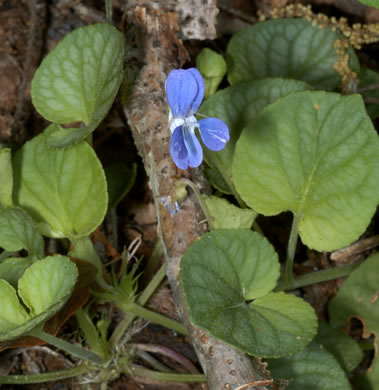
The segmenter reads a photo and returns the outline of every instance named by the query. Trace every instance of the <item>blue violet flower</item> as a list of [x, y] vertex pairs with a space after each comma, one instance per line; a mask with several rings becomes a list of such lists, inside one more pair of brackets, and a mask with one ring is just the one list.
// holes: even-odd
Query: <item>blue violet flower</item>
[[204, 96], [204, 81], [199, 71], [195, 68], [191, 68], [186, 70], [181, 69], [171, 71], [166, 81], [166, 93], [168, 104], [170, 108], [168, 121], [170, 130], [172, 134], [170, 145], [170, 152], [173, 159], [178, 168], [186, 170], [189, 167], [198, 167], [201, 163], [203, 159], [203, 153], [201, 145], [195, 133], [195, 128], [199, 129], [200, 135], [203, 142], [206, 147], [213, 151], [218, 151], [224, 148], [226, 144], [230, 139], [228, 126], [221, 120], [216, 118], [206, 118], [198, 121], [195, 116], [196, 113], [199, 108]]

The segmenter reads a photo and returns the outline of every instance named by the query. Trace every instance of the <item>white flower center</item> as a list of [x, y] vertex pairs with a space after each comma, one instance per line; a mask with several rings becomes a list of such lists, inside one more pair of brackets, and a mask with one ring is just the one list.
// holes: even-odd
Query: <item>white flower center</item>
[[194, 130], [197, 125], [197, 120], [194, 115], [188, 117], [182, 118], [173, 118], [173, 116], [171, 111], [170, 109], [168, 119], [170, 132], [173, 133], [176, 128], [180, 126], [185, 126], [190, 132], [194, 132]]

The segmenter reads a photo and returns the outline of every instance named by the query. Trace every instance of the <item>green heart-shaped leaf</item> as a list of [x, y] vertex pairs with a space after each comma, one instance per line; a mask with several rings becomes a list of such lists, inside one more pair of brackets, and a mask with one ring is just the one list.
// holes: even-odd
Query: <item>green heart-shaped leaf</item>
[[379, 139], [365, 110], [361, 97], [357, 95], [343, 96], [331, 93], [306, 91], [291, 94], [268, 106], [244, 129], [236, 147], [233, 169], [234, 180], [237, 191], [247, 204], [256, 211], [265, 215], [275, 215], [284, 211], [292, 211], [300, 221], [299, 232], [303, 242], [308, 246], [317, 250], [333, 250], [348, 245], [363, 233], [376, 209], [379, 199]]
[[55, 255], [36, 262], [25, 271], [18, 284], [18, 294], [26, 305], [30, 310], [29, 315], [19, 301], [15, 290], [9, 283], [4, 280], [0, 280], [0, 305], [1, 309], [0, 318], [0, 341], [9, 340], [16, 338], [30, 331], [58, 312], [68, 299], [77, 280], [78, 272], [74, 263], [70, 261], [67, 257], [59, 255]]
[[[312, 26], [312, 22], [301, 19], [280, 19], [266, 21], [262, 23], [255, 24], [240, 31], [233, 36], [228, 45], [227, 52], [228, 79], [231, 84], [235, 84], [254, 79], [263, 79], [269, 77], [282, 77], [303, 80], [320, 89], [334, 90], [340, 84], [341, 77], [334, 68], [338, 59], [335, 41], [342, 39], [341, 34], [333, 31], [331, 27]], [[350, 56], [350, 65], [354, 71], [359, 72], [359, 63], [353, 49], [349, 48], [346, 53]]]
[[107, 208], [107, 192], [105, 176], [101, 165], [94, 151], [87, 143], [83, 142], [66, 149], [54, 150], [47, 147], [43, 133], [25, 144], [16, 154], [14, 160], [15, 183], [14, 188], [14, 201], [29, 212], [37, 223], [42, 234], [52, 237], [67, 238], [88, 236], [102, 222]]
[[14, 207], [0, 208], [0, 246], [9, 252], [18, 251], [25, 248], [28, 252], [30, 257], [40, 259], [44, 256], [44, 243], [42, 237], [37, 228], [36, 224], [27, 212], [21, 208]]
[[294, 380], [285, 389], [287, 390], [350, 390], [351, 386], [344, 372], [334, 357], [320, 345], [316, 342], [312, 342], [303, 350], [291, 356], [278, 359], [270, 359], [268, 368], [275, 379], [290, 379]]
[[204, 148], [204, 154], [206, 159], [211, 165], [216, 167], [219, 172], [227, 181], [230, 187], [232, 184], [232, 164], [236, 142], [238, 140], [243, 129], [251, 119], [255, 117], [264, 107], [282, 97], [294, 92], [306, 90], [312, 87], [302, 81], [288, 80], [278, 78], [272, 79], [258, 80], [244, 83], [226, 88], [218, 92], [205, 101], [199, 112], [210, 117], [216, 117], [222, 119], [228, 126], [230, 134], [230, 139], [223, 150], [217, 152], [213, 152], [208, 149]]
[[[199, 240], [192, 243], [182, 260], [180, 275], [185, 299], [190, 311], [191, 321], [196, 325], [206, 329], [214, 336], [231, 345], [252, 355], [264, 357], [275, 357], [288, 355], [301, 349], [310, 342], [316, 332], [317, 324], [315, 313], [311, 306], [299, 298], [282, 293], [272, 293], [265, 295], [273, 289], [279, 275], [279, 264], [277, 255], [266, 239], [257, 233], [247, 230], [216, 230], [202, 236]], [[246, 302], [255, 299], [252, 303]]]
[[121, 83], [124, 52], [123, 34], [114, 27], [104, 23], [99, 23], [79, 28], [68, 34], [43, 61], [33, 77], [31, 92], [33, 104], [42, 116], [51, 121], [58, 123], [67, 123], [81, 121], [86, 125], [86, 129], [71, 129], [67, 132], [69, 139], [65, 139], [65, 131], [57, 127], [58, 134], [51, 134], [48, 141], [51, 146], [61, 147], [78, 142], [86, 137], [99, 123], [104, 117], [112, 104]]
[[[331, 325], [336, 328], [345, 329], [350, 319], [354, 317], [362, 321], [364, 327], [363, 338], [373, 337], [376, 353], [378, 353], [379, 339], [379, 254], [370, 257], [349, 275], [335, 297], [329, 302], [328, 309]], [[367, 373], [357, 379], [360, 383], [357, 388], [362, 389], [374, 389], [379, 382], [379, 360], [377, 355]]]

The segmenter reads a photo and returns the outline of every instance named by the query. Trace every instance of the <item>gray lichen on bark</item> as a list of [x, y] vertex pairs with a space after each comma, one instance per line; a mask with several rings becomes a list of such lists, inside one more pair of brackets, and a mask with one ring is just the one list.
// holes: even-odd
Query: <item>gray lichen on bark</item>
[[176, 10], [179, 16], [180, 29], [179, 36], [183, 39], [197, 39], [201, 40], [208, 39], [216, 39], [216, 19], [218, 12], [216, 4], [217, 0], [178, 0], [176, 6]]

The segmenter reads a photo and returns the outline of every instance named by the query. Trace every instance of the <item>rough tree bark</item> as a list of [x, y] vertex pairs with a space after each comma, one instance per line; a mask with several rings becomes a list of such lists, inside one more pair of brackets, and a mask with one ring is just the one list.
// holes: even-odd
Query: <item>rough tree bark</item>
[[[176, 168], [169, 154], [170, 133], [167, 122], [167, 104], [165, 98], [165, 81], [170, 70], [181, 67], [189, 57], [178, 35], [183, 37], [187, 32], [180, 29], [179, 25], [192, 26], [197, 29], [191, 36], [199, 39], [214, 38], [215, 32], [214, 20], [217, 12], [214, 0], [192, 0], [187, 3], [196, 10], [195, 15], [202, 15], [202, 20], [190, 19], [180, 2], [158, 1], [146, 2], [136, 0], [127, 2], [125, 13], [125, 33], [127, 41], [127, 75], [135, 74], [136, 78], [129, 92], [127, 101], [124, 108], [138, 150], [143, 159], [155, 201], [159, 224], [160, 234], [164, 245], [168, 277], [176, 305], [193, 343], [204, 371], [207, 376], [209, 388], [214, 390], [243, 389], [251, 388], [247, 384], [255, 381], [271, 379], [264, 364], [257, 360], [251, 360], [242, 353], [216, 340], [204, 331], [190, 324], [188, 311], [184, 303], [178, 279], [180, 260], [190, 243], [206, 231], [206, 225], [199, 222], [204, 218], [193, 196], [188, 195], [180, 205], [180, 211], [173, 215], [169, 213], [162, 198], [172, 196], [175, 190], [175, 181], [182, 177], [188, 178], [201, 187], [205, 181], [200, 170], [181, 171]], [[262, 385], [253, 389], [263, 390], [268, 389]], [[186, 19], [186, 24], [180, 17]]]

